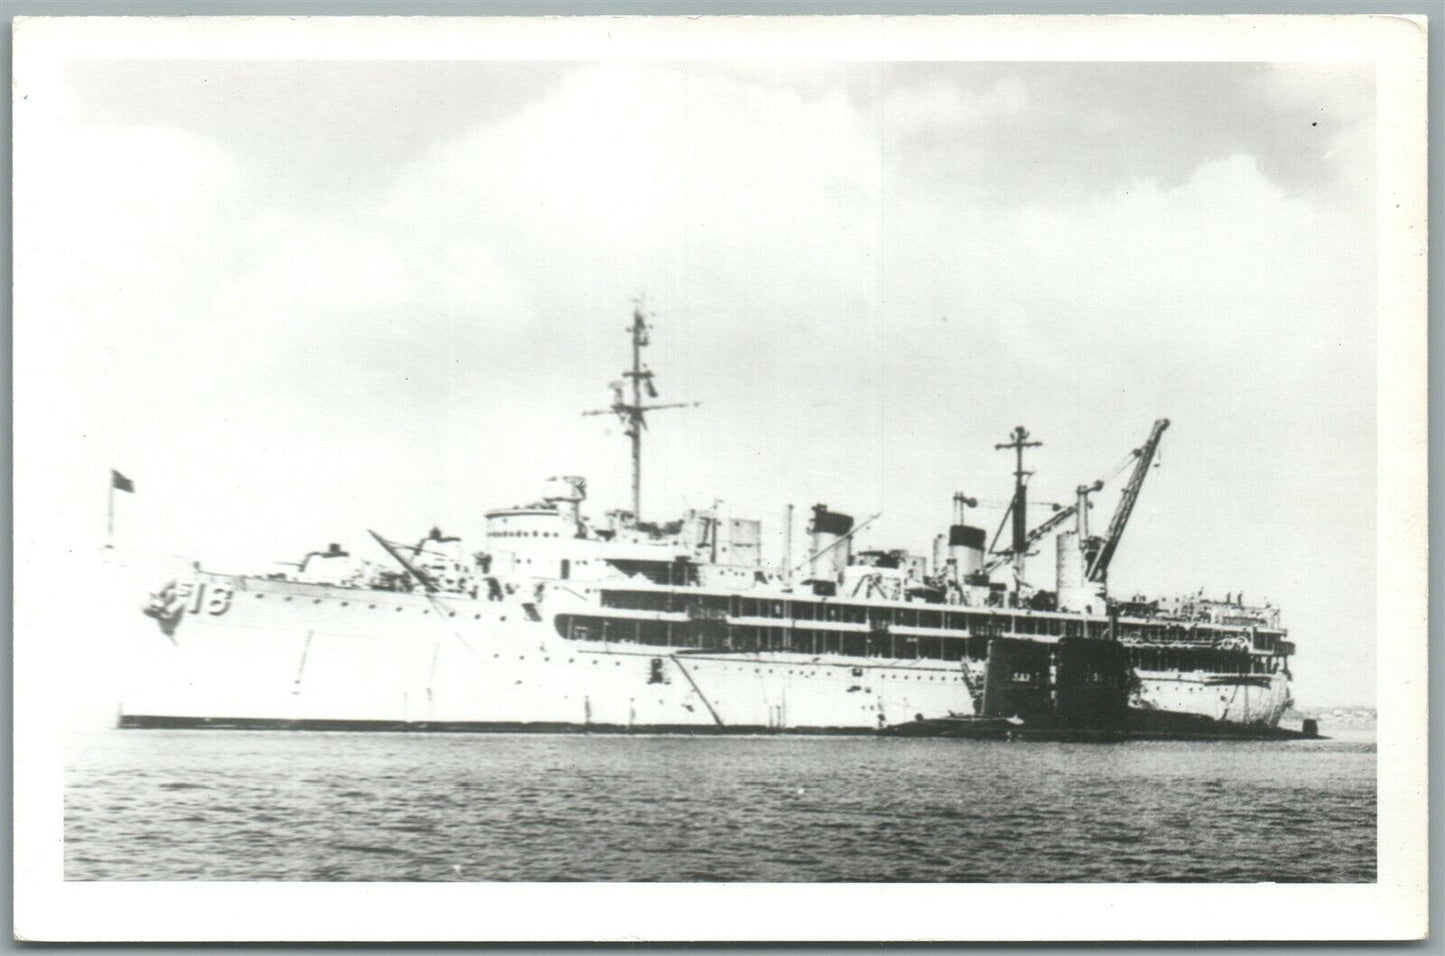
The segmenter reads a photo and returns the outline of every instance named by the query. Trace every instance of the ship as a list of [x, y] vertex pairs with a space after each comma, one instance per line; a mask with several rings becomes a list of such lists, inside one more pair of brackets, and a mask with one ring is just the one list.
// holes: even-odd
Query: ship
[[[641, 519], [642, 442], [648, 413], [694, 403], [658, 403], [654, 377], [641, 356], [650, 343], [651, 321], [639, 305], [629, 328], [632, 360], [607, 407], [583, 414], [616, 416], [631, 444], [631, 507], [587, 515], [587, 481], [578, 475], [549, 478], [536, 501], [485, 511], [486, 537], [474, 550], [439, 528], [406, 543], [369, 530], [386, 561], [371, 561], [336, 542], [278, 570], [220, 574], [195, 562], [145, 588], [128, 640], [128, 670], [117, 722], [122, 728], [208, 728], [372, 731], [956, 735], [1050, 725], [1078, 710], [1161, 727], [1228, 727], [1231, 734], [1273, 731], [1291, 706], [1291, 643], [1275, 606], [1196, 594], [1168, 599], [1111, 596], [1108, 573], [1169, 422], [1161, 417], [1110, 476], [1077, 486], [1074, 498], [1031, 528], [1026, 451], [1040, 444], [1020, 425], [996, 448], [1013, 453], [1015, 486], [992, 540], [974, 517], [977, 500], [959, 491], [941, 510], [952, 519], [924, 550], [857, 548], [860, 533], [874, 522], [822, 503], [811, 506], [804, 545], [794, 554], [792, 506], [787, 506], [782, 560], [765, 561], [761, 521], [711, 506], [660, 522]], [[1122, 477], [1116, 508], [1102, 534], [1090, 530], [1091, 496]], [[1031, 586], [1026, 565], [1052, 539], [1053, 588]]]

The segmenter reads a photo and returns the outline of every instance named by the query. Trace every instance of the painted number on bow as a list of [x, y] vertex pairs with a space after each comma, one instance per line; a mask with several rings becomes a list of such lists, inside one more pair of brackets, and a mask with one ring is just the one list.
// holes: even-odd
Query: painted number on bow
[[203, 610], [212, 615], [220, 615], [229, 609], [233, 592], [232, 588], [219, 584], [209, 587], [204, 583], [197, 583], [193, 585], [182, 584], [179, 589], [183, 592], [189, 591], [190, 603], [188, 610], [194, 614], [200, 614]]
[[215, 585], [210, 588], [210, 594], [205, 606], [208, 613], [216, 615], [222, 614], [229, 609], [233, 592], [231, 588], [224, 585]]

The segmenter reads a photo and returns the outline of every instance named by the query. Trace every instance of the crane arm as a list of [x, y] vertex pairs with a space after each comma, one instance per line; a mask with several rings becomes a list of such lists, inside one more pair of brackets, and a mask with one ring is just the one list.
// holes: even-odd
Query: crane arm
[[436, 593], [439, 589], [427, 574], [408, 561], [392, 543], [383, 538], [374, 531], [368, 529], [368, 533], [381, 545], [383, 549], [423, 586], [428, 593]]
[[1094, 554], [1087, 571], [1087, 579], [1092, 582], [1106, 581], [1108, 568], [1129, 520], [1151, 463], [1155, 455], [1163, 432], [1170, 424], [1168, 419], [1159, 419], [1154, 424], [1150, 434], [1144, 445], [1137, 449], [1135, 467], [1122, 493], [1106, 534], [1099, 548]]
[[[1028, 533], [1025, 539], [1025, 550], [1060, 524], [1076, 513], [1078, 505], [1069, 505], [1056, 512], [1038, 526]], [[983, 567], [983, 571], [986, 575], [1011, 560], [1014, 554], [1014, 549], [1010, 548], [995, 554]]]

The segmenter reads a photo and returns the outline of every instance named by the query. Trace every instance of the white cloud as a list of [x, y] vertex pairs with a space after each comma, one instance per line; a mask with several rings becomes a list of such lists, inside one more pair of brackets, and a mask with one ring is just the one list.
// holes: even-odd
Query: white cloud
[[989, 123], [1012, 123], [1022, 118], [1030, 106], [1028, 83], [1018, 75], [1004, 75], [981, 92], [974, 92], [941, 78], [930, 79], [918, 84], [893, 89], [884, 97], [883, 116], [888, 133], [899, 140], [921, 133], [933, 133], [943, 126], [964, 129]]

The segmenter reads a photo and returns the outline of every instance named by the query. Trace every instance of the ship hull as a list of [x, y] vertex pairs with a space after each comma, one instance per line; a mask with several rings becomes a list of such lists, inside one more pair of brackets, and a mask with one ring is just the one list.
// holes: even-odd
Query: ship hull
[[[979, 683], [966, 662], [771, 651], [736, 652], [569, 639], [561, 636], [551, 620], [555, 609], [513, 598], [501, 600], [369, 590], [197, 572], [147, 616], [131, 611], [119, 727], [137, 728], [286, 729], [330, 731], [750, 734], [757, 733], [863, 734], [919, 720], [974, 715]], [[1263, 687], [1220, 684], [1221, 674], [1138, 674], [1141, 706], [1248, 723], [1276, 723], [1288, 696], [1287, 682], [1271, 676]]]
[[1200, 714], [1224, 723], [1276, 725], [1292, 704], [1290, 680], [1282, 674], [1251, 675], [1212, 674], [1205, 672], [1164, 671], [1160, 672], [1138, 672], [1139, 686], [1136, 702], [1141, 708], [1166, 713]]

